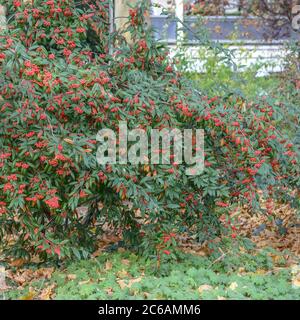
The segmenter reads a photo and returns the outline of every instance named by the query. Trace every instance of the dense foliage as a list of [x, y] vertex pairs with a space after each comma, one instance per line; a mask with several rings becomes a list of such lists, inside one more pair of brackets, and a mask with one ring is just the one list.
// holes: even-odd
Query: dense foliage
[[[125, 241], [148, 254], [171, 254], [175, 234], [190, 231], [199, 242], [219, 236], [221, 231], [235, 239], [235, 229], [225, 214], [235, 205], [243, 201], [258, 209], [260, 196], [268, 200], [264, 211], [272, 217], [272, 202], [276, 197], [287, 200], [296, 205], [297, 196], [295, 190], [299, 184], [299, 167], [294, 147], [276, 128], [276, 105], [250, 103], [234, 97], [203, 97], [172, 65], [165, 49], [153, 42], [151, 33], [143, 30], [143, 4], [131, 10], [127, 30], [131, 32], [132, 44], [128, 44], [118, 35], [108, 36], [108, 1], [86, 1], [77, 8], [74, 0], [40, 0], [25, 3], [11, 0], [5, 2], [8, 7], [8, 29], [1, 35], [0, 52], [1, 79], [0, 84], [0, 230], [1, 241], [8, 254], [21, 255], [33, 254], [67, 256], [86, 256], [93, 247], [96, 235], [105, 227], [117, 228], [121, 231]], [[205, 172], [198, 176], [185, 176], [186, 165], [99, 165], [96, 160], [96, 134], [102, 127], [117, 129], [120, 120], [128, 120], [128, 128], [205, 128]], [[87, 213], [78, 207], [88, 207]]]

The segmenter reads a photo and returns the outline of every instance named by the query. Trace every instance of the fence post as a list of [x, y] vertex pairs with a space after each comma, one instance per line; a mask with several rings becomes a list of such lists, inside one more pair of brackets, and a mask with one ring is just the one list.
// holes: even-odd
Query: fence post
[[6, 10], [5, 6], [1, 5], [0, 6], [0, 31], [3, 30], [5, 30], [7, 26], [6, 21]]
[[113, 52], [112, 35], [115, 30], [114, 21], [114, 10], [115, 2], [114, 0], [110, 0], [109, 3], [109, 45], [109, 54], [112, 54]]
[[177, 23], [177, 33], [176, 42], [182, 43], [184, 36], [184, 31], [182, 30], [178, 31], [179, 29], [183, 29], [183, 26], [181, 22], [185, 21], [184, 20], [184, 0], [175, 0], [175, 12]]

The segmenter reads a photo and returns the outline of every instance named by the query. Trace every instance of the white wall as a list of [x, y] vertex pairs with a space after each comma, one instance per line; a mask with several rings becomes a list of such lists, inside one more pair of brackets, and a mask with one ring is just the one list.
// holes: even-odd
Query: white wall
[[[231, 45], [226, 48], [230, 50], [234, 50], [234, 56], [233, 60], [236, 64], [238, 68], [238, 71], [242, 71], [248, 68], [260, 65], [259, 72], [258, 70], [257, 76], [264, 76], [276, 72], [280, 72], [284, 70], [284, 60], [288, 52], [284, 45], [249, 45], [237, 46]], [[204, 63], [199, 57], [200, 46], [188, 46], [185, 50], [186, 58], [189, 64], [188, 70], [201, 73], [205, 72]], [[175, 46], [170, 46], [171, 56], [174, 56], [177, 50]]]

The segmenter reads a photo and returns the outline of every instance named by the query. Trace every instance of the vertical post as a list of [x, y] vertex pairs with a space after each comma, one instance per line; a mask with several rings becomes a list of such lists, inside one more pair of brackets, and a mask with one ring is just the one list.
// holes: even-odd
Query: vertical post
[[109, 54], [112, 54], [113, 48], [113, 46], [111, 36], [114, 31], [114, 12], [115, 2], [114, 0], [110, 0], [109, 5], [109, 37]]
[[[129, 12], [130, 8], [127, 3], [129, 3], [134, 6], [138, 3], [138, 0], [130, 0], [132, 1], [126, 0], [115, 0], [114, 3], [114, 22], [115, 30], [118, 31], [124, 31], [126, 24], [128, 21]], [[129, 31], [125, 33], [123, 33], [123, 35], [128, 42], [131, 43], [131, 39]]]
[[183, 26], [181, 22], [185, 21], [184, 20], [184, 0], [175, 0], [175, 13], [177, 20], [177, 42], [179, 42], [179, 43], [183, 42], [184, 36], [184, 31], [182, 30], [178, 31], [179, 29], [183, 29]]
[[109, 5], [109, 30], [110, 34], [114, 32], [114, 12], [115, 2], [114, 0], [110, 0]]
[[[124, 27], [127, 22], [129, 14], [129, 10], [130, 8], [128, 5], [129, 1], [127, 0], [115, 0], [114, 3], [114, 20], [115, 18], [114, 24], [116, 28], [117, 32], [125, 28]], [[130, 2], [133, 4], [134, 5], [138, 2], [135, 0]]]
[[0, 6], [0, 31], [5, 30], [7, 28], [6, 17], [6, 10], [5, 6], [1, 5]]

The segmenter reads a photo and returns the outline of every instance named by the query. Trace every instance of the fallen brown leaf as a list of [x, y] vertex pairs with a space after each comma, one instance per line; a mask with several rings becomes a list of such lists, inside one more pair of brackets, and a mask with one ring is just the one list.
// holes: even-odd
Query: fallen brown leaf
[[239, 286], [238, 285], [236, 282], [232, 282], [229, 287], [229, 289], [235, 291], [233, 290], [237, 290], [235, 289]]
[[122, 270], [117, 272], [117, 276], [120, 278], [124, 278], [129, 276], [129, 274], [126, 270], [122, 269]]
[[131, 286], [135, 283], [137, 283], [141, 281], [143, 279], [139, 278], [133, 278], [135, 279], [123, 280], [118, 280], [117, 282], [122, 290], [126, 288], [131, 288]]
[[77, 278], [76, 274], [68, 274], [67, 276], [67, 280], [71, 280], [71, 281], [76, 279]]
[[20, 258], [18, 259], [16, 259], [10, 262], [10, 266], [14, 267], [18, 267], [18, 268], [24, 265], [27, 261], [27, 260]]
[[53, 284], [49, 286], [45, 288], [44, 288], [39, 296], [40, 299], [43, 300], [51, 300], [52, 297], [54, 293], [55, 284]]
[[109, 261], [106, 261], [105, 266], [105, 271], [107, 271], [111, 270], [113, 266], [111, 261], [107, 260]]
[[29, 292], [25, 295], [20, 298], [20, 300], [33, 300], [36, 296], [36, 292], [31, 290], [29, 290]]
[[131, 265], [130, 264], [130, 261], [127, 259], [123, 259], [121, 260], [122, 264], [123, 264], [127, 266]]
[[113, 290], [112, 288], [109, 288], [105, 289], [106, 294], [110, 296], [112, 295], [114, 291]]
[[201, 285], [198, 289], [198, 291], [201, 295], [204, 291], [208, 291], [213, 289], [213, 287], [209, 285], [205, 284], [203, 285]]

